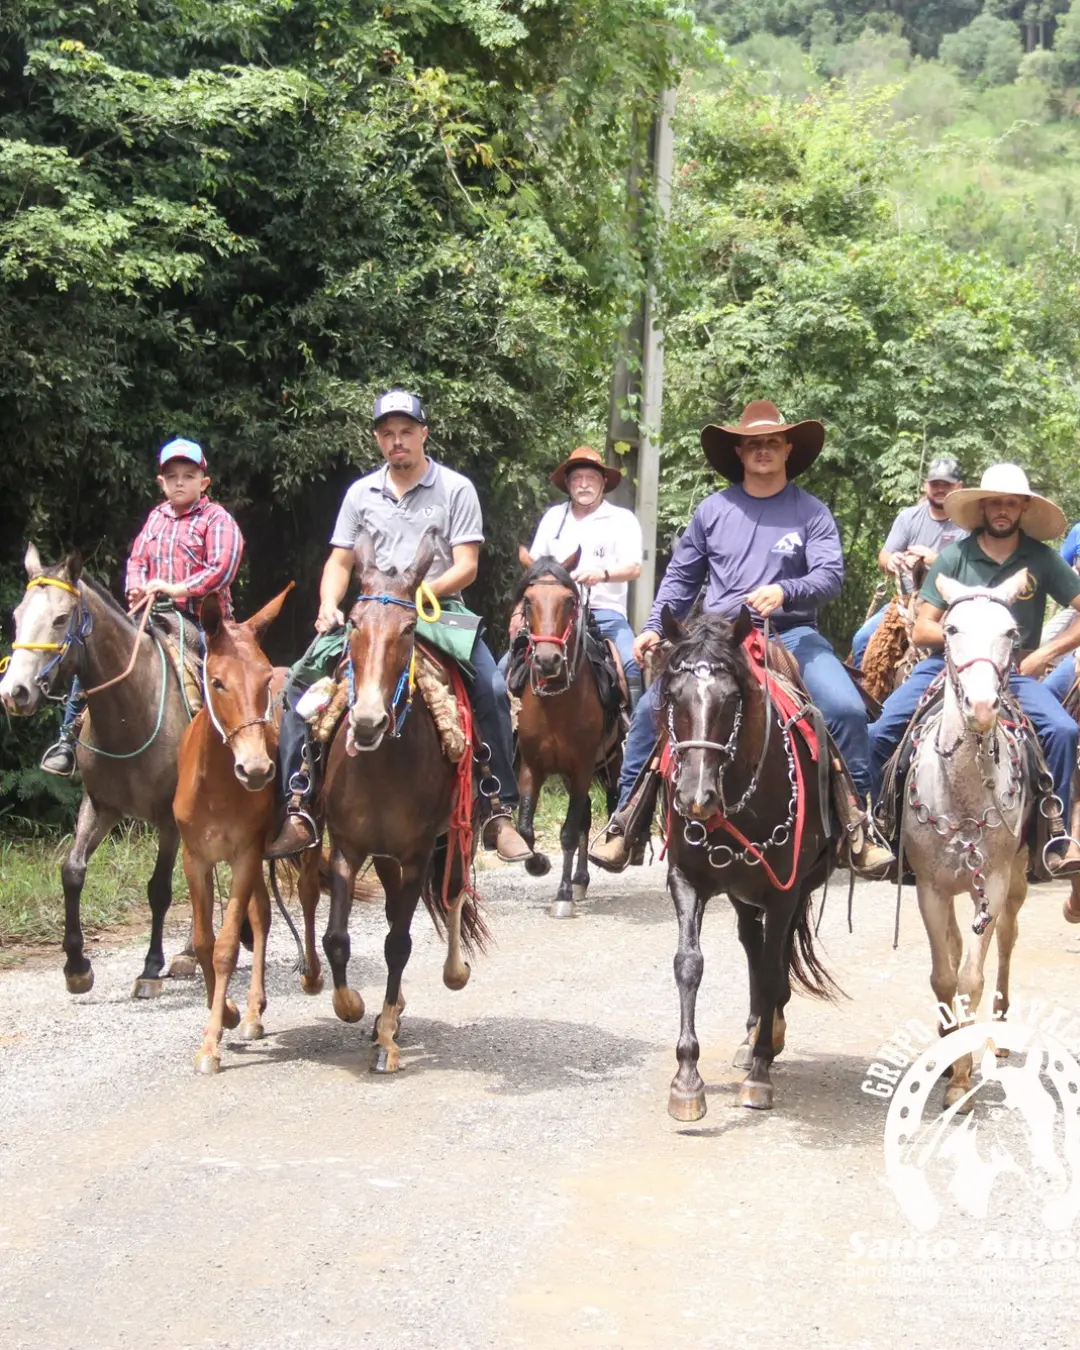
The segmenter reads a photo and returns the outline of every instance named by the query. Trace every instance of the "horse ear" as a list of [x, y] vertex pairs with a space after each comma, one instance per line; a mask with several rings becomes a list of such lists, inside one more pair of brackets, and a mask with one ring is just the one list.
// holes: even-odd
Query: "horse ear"
[[221, 635], [224, 625], [224, 617], [220, 597], [217, 592], [211, 592], [204, 599], [200, 609], [199, 620], [208, 641], [213, 641]]
[[65, 558], [61, 566], [61, 570], [67, 580], [73, 585], [77, 583], [82, 573], [83, 563], [81, 552], [73, 549]]
[[437, 527], [433, 525], [427, 528], [422, 535], [415, 555], [405, 574], [405, 581], [410, 591], [422, 582], [434, 560], [436, 545]]
[[365, 572], [376, 568], [377, 564], [374, 543], [367, 530], [361, 532], [356, 541], [354, 548], [355, 565], [357, 573], [362, 576]]
[[1025, 590], [1028, 586], [1029, 580], [1029, 574], [1026, 568], [1022, 569], [995, 588], [993, 593], [1010, 606]]
[[523, 569], [528, 570], [533, 566], [534, 560], [524, 545], [519, 545], [518, 554], [519, 561]]
[[[964, 585], [953, 578], [945, 576], [939, 576], [936, 583], [939, 593], [948, 605], [952, 604], [968, 593], [973, 589]], [[1026, 577], [1026, 569], [1021, 573]]]
[[286, 588], [253, 615], [246, 620], [243, 626], [259, 640], [268, 626], [277, 618], [287, 597], [294, 587], [296, 582], [290, 581]]
[[43, 568], [38, 550], [35, 544], [31, 542], [28, 545], [24, 560], [24, 565], [29, 579], [33, 579], [38, 576], [43, 572]]
[[580, 546], [561, 564], [567, 572], [573, 572], [580, 563], [581, 555], [581, 549]]
[[662, 637], [673, 643], [680, 642], [684, 636], [684, 629], [667, 604], [662, 607], [661, 618]]
[[749, 608], [743, 604], [732, 626], [732, 639], [735, 644], [742, 645], [753, 628], [752, 616]]

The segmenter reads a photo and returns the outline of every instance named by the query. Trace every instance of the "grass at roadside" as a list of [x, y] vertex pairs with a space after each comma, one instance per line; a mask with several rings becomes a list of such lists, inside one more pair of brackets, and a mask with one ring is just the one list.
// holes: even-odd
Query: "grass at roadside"
[[[38, 838], [0, 837], [0, 944], [59, 942], [63, 932], [63, 897], [59, 871], [60, 863], [71, 843], [71, 836]], [[149, 919], [145, 888], [156, 857], [156, 837], [144, 828], [129, 824], [116, 830], [102, 843], [88, 867], [81, 908], [84, 931], [90, 932], [120, 925], [127, 920], [132, 910], [141, 906]], [[174, 900], [186, 894], [186, 884], [179, 866], [174, 877]]]

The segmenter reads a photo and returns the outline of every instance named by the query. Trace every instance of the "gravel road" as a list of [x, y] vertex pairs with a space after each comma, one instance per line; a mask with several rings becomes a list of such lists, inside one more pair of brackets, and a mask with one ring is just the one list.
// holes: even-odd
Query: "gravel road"
[[[920, 1247], [887, 1182], [882, 1144], [888, 1103], [861, 1091], [879, 1046], [912, 1018], [932, 1024], [928, 951], [912, 892], [906, 892], [899, 950], [892, 951], [893, 889], [860, 883], [848, 934], [843, 874], [831, 888], [821, 933], [827, 960], [850, 999], [832, 1006], [794, 998], [773, 1113], [738, 1108], [730, 1062], [745, 1016], [745, 967], [726, 901], [709, 907], [698, 1023], [710, 1111], [701, 1123], [682, 1127], [665, 1113], [679, 1017], [671, 965], [676, 933], [661, 864], [596, 879], [577, 920], [558, 923], [544, 914], [553, 884], [501, 868], [480, 875], [496, 943], [461, 994], [441, 986], [442, 950], [425, 915], [417, 916], [402, 1035], [403, 1071], [388, 1080], [369, 1074], [371, 1008], [381, 1001], [382, 909], [365, 905], [354, 912], [352, 972], [370, 1011], [360, 1027], [337, 1022], [327, 992], [312, 1000], [298, 991], [290, 936], [279, 921], [272, 932], [266, 1040], [244, 1045], [227, 1033], [222, 1074], [208, 1080], [191, 1071], [205, 1016], [201, 983], [169, 982], [160, 1000], [135, 1004], [127, 997], [144, 949], [144, 935], [96, 944], [94, 992], [76, 1001], [64, 992], [60, 959], [0, 974], [0, 1346], [21, 1350], [75, 1347], [445, 1350], [610, 1347], [819, 1347], [1062, 1346], [1076, 1342], [1080, 1229], [1050, 1249], [1026, 1174], [1003, 1175], [981, 1220], [951, 1209]], [[1080, 1014], [1080, 935], [1060, 918], [1060, 885], [1030, 893], [1013, 968], [1014, 1009], [1036, 998]], [[179, 915], [169, 951], [183, 938]]]

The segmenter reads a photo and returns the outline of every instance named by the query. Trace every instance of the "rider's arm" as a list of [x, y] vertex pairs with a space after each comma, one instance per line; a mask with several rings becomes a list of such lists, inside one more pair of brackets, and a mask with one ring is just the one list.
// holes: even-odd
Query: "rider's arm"
[[324, 633], [342, 625], [345, 619], [340, 607], [348, 589], [355, 563], [355, 554], [351, 548], [333, 547], [324, 567], [320, 584], [320, 606], [315, 626], [318, 631]]
[[627, 511], [619, 517], [614, 541], [615, 549], [612, 564], [608, 569], [608, 580], [616, 582], [633, 581], [640, 577], [643, 555], [643, 539], [640, 523], [632, 513]]
[[844, 565], [842, 547], [836, 522], [830, 511], [822, 505], [806, 519], [804, 527], [805, 536], [804, 553], [806, 569], [804, 575], [797, 577], [784, 577], [779, 583], [786, 607], [791, 608], [794, 602], [817, 609], [839, 596], [844, 577]]
[[898, 514], [894, 521], [887, 538], [878, 556], [878, 565], [884, 572], [895, 573], [897, 569], [897, 558], [906, 552], [910, 543], [909, 510], [905, 509]]
[[[1021, 664], [1020, 669], [1022, 674], [1040, 678], [1051, 664], [1080, 646], [1080, 624], [1072, 623], [1056, 637], [1030, 654]], [[1052, 566], [1044, 582], [1047, 591], [1062, 607], [1080, 611], [1080, 579], [1064, 559], [1051, 553]]]
[[931, 648], [937, 650], [943, 648], [944, 636], [941, 621], [945, 608], [936, 606], [924, 598], [919, 605], [913, 627], [912, 639], [914, 646]]
[[706, 530], [701, 516], [705, 502], [695, 513], [686, 531], [678, 542], [659, 588], [644, 630], [658, 635], [662, 632], [661, 617], [664, 604], [668, 605], [677, 618], [682, 618], [689, 612], [707, 576], [708, 566]]
[[182, 589], [186, 594], [180, 598], [200, 598], [231, 583], [235, 578], [240, 564], [244, 543], [242, 534], [235, 520], [223, 507], [211, 505], [203, 542], [203, 563], [182, 580]]
[[150, 526], [157, 508], [155, 508], [139, 533], [131, 549], [127, 566], [125, 582], [125, 592], [129, 605], [142, 598], [149, 576], [151, 561], [149, 548]]
[[479, 543], [470, 543], [455, 544], [452, 549], [453, 562], [450, 568], [437, 578], [426, 582], [430, 589], [440, 599], [445, 596], [455, 594], [475, 581], [478, 569]]

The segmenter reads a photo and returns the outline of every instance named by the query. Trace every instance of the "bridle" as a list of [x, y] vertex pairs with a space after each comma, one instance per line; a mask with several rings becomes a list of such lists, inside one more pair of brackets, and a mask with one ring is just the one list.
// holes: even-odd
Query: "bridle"
[[[390, 706], [390, 726], [388, 734], [395, 739], [399, 738], [411, 708], [415, 691], [416, 641], [414, 629], [409, 657], [402, 670]], [[435, 623], [441, 616], [441, 604], [427, 583], [421, 582], [416, 591], [414, 602], [385, 594], [362, 594], [356, 597], [356, 603], [374, 603], [397, 606], [415, 612], [424, 622]], [[348, 694], [347, 707], [350, 711], [356, 703], [355, 669], [352, 658], [350, 636], [347, 632], [346, 637], [347, 664], [346, 669]]]
[[[542, 697], [563, 693], [572, 685], [580, 668], [584, 649], [583, 635], [587, 623], [588, 603], [582, 600], [581, 591], [571, 590], [573, 604], [567, 624], [561, 634], [535, 634], [526, 627], [527, 641], [525, 659], [529, 673], [530, 687], [534, 695]], [[534, 659], [536, 647], [541, 644], [555, 645], [561, 652], [563, 667], [562, 676], [544, 677], [537, 672]], [[564, 590], [568, 589], [565, 583], [553, 577], [541, 577], [529, 584], [523, 594], [523, 601], [529, 605], [529, 591], [536, 586], [557, 586]]]
[[[1001, 666], [989, 656], [979, 655], [961, 663], [955, 661], [950, 650], [950, 645], [946, 635], [943, 652], [947, 679], [952, 690], [959, 703], [963, 704], [964, 693], [959, 676], [980, 663], [989, 664], [996, 676], [999, 688], [1003, 688], [1008, 680], [1011, 662]], [[1012, 619], [1012, 610], [1006, 601], [990, 593], [981, 592], [975, 594], [962, 596], [949, 604], [943, 613], [940, 621], [943, 629], [947, 618], [957, 606], [971, 600], [987, 600], [1004, 607]], [[946, 758], [954, 754], [959, 744], [959, 740], [947, 751], [941, 750], [935, 735], [935, 749]]]
[[203, 699], [210, 721], [221, 738], [223, 744], [228, 745], [234, 737], [242, 731], [254, 726], [264, 726], [270, 723], [273, 717], [274, 701], [272, 690], [268, 687], [266, 711], [263, 716], [251, 719], [240, 724], [226, 732], [218, 717], [212, 701], [208, 672], [208, 657], [203, 658]]
[[[72, 610], [64, 637], [60, 642], [28, 642], [16, 640], [12, 643], [12, 651], [23, 650], [55, 653], [35, 678], [35, 682], [43, 696], [54, 701], [64, 697], [52, 695], [50, 675], [63, 663], [72, 645], [84, 645], [93, 627], [93, 617], [83, 602], [82, 594], [78, 586], [58, 578], [39, 576], [28, 580], [27, 590], [37, 587], [53, 587], [75, 596], [77, 602]], [[10, 662], [10, 657], [4, 657], [0, 662], [0, 676], [5, 672]]]

